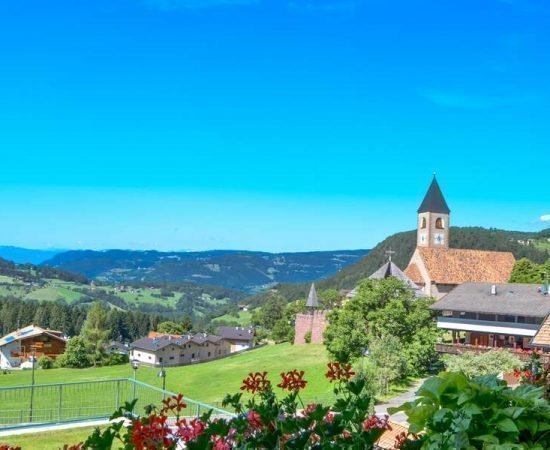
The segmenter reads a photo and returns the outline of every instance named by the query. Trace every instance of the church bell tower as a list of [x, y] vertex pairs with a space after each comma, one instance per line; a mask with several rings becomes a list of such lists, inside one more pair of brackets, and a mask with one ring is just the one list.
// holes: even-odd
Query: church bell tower
[[444, 198], [434, 173], [434, 176], [429, 188], [418, 210], [417, 243], [417, 247], [423, 247], [449, 249], [450, 210]]

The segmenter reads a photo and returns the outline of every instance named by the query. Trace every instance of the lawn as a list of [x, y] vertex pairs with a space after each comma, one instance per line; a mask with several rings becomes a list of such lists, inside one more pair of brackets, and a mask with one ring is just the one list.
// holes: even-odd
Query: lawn
[[215, 318], [214, 321], [236, 322], [240, 326], [247, 326], [251, 325], [252, 313], [251, 311], [239, 311], [238, 318], [230, 314], [226, 314]]
[[[322, 401], [332, 398], [331, 386], [324, 377], [328, 357], [324, 346], [320, 345], [295, 346], [286, 344], [272, 345], [211, 362], [167, 369], [166, 383], [168, 391], [181, 392], [188, 397], [203, 402], [218, 405], [226, 394], [238, 392], [244, 377], [251, 371], [268, 371], [271, 379], [278, 384], [280, 372], [296, 368], [306, 372], [305, 378], [310, 382], [302, 395], [305, 401]], [[76, 381], [87, 381], [114, 378], [130, 378], [133, 373], [129, 365], [83, 369], [63, 369], [41, 370], [36, 372], [36, 384], [43, 384]], [[7, 375], [0, 375], [0, 386], [30, 385], [31, 375], [30, 371], [15, 371]], [[143, 366], [137, 372], [138, 380], [156, 386], [161, 386], [161, 379], [157, 377], [158, 369]]]
[[63, 444], [76, 444], [85, 440], [93, 431], [95, 427], [83, 427], [46, 432], [34, 433], [4, 437], [0, 437], [0, 445], [7, 444], [14, 446], [19, 446], [24, 450], [57, 450], [63, 448]]

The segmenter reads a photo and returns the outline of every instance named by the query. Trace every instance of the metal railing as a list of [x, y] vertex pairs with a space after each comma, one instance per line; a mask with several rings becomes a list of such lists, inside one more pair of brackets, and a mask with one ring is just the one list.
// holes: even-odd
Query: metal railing
[[[0, 387], [0, 430], [47, 424], [104, 419], [109, 418], [116, 410], [127, 402], [138, 399], [133, 412], [138, 415], [143, 413], [145, 406], [152, 405], [162, 408], [162, 400], [175, 394], [133, 379], [111, 379], [106, 380], [5, 387]], [[220, 408], [190, 399], [184, 398], [187, 408], [182, 412], [182, 416], [199, 416], [212, 409], [216, 417], [229, 417], [233, 414]]]

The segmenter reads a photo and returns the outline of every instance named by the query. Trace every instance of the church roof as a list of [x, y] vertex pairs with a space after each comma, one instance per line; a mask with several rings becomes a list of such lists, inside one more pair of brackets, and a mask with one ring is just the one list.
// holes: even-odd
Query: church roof
[[[507, 283], [515, 262], [515, 258], [511, 252], [505, 252], [459, 249], [440, 249], [425, 247], [417, 247], [417, 251], [428, 274], [430, 281], [440, 284], [459, 284], [470, 282]], [[412, 262], [404, 273], [416, 283], [425, 283], [416, 264]]]
[[429, 212], [448, 214], [451, 212], [444, 198], [438, 183], [437, 182], [435, 175], [424, 198], [418, 210], [418, 213]]
[[383, 279], [387, 278], [391, 276], [397, 278], [405, 283], [411, 288], [415, 290], [421, 289], [396, 265], [392, 261], [388, 261], [370, 276], [369, 278], [374, 279]]
[[312, 284], [309, 293], [306, 304], [307, 307], [314, 308], [318, 308], [319, 306], [318, 298], [314, 284]]

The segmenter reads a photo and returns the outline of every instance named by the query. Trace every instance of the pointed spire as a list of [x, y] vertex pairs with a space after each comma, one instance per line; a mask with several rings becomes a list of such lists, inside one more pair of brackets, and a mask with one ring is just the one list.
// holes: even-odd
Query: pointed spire
[[434, 176], [432, 182], [418, 210], [418, 213], [429, 212], [440, 213], [445, 214], [449, 214], [450, 210], [444, 198], [434, 173]]
[[313, 309], [314, 308], [318, 308], [319, 304], [317, 295], [314, 283], [312, 283], [307, 300], [306, 305], [308, 307]]

